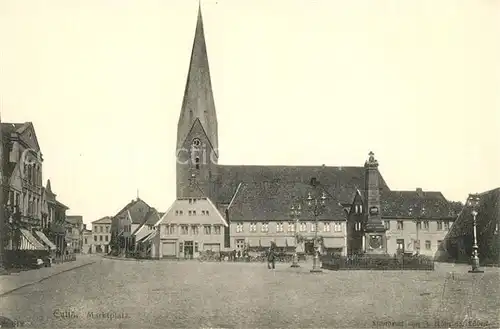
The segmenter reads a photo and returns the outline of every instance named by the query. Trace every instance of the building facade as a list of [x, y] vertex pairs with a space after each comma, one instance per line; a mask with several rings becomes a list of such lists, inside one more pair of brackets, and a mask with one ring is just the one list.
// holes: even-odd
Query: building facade
[[162, 258], [180, 258], [191, 259], [199, 257], [201, 251], [208, 251], [219, 252], [224, 250], [225, 229], [228, 229], [228, 224], [222, 215], [211, 201], [206, 198], [188, 198], [176, 200], [169, 209], [155, 225], [159, 228], [159, 233], [155, 237], [155, 244], [153, 257]]
[[112, 233], [112, 247], [116, 255], [124, 255], [127, 253], [133, 253], [137, 251], [137, 242], [154, 231], [156, 230], [156, 224], [161, 218], [160, 213], [154, 208], [150, 206], [143, 200], [138, 198], [130, 202], [115, 215], [112, 219], [111, 231]]
[[[369, 154], [369, 159], [365, 165], [355, 166], [270, 166], [263, 165], [241, 166], [219, 164], [218, 124], [212, 88], [202, 15], [199, 9], [182, 105], [177, 128], [177, 139], [176, 184], [177, 200], [205, 199], [211, 202], [229, 225], [224, 234], [224, 246], [220, 249], [230, 250], [246, 248], [268, 248], [272, 240], [283, 250], [294, 250], [296, 245], [301, 252], [312, 253], [314, 241], [321, 241], [320, 252], [344, 254], [363, 252], [388, 253], [401, 249], [407, 252], [417, 249], [422, 253], [432, 255], [456, 216], [449, 209], [449, 203], [439, 192], [407, 191], [391, 191], [380, 172], [373, 154]], [[310, 193], [315, 201], [322, 195], [326, 195], [325, 205], [313, 211], [305, 200]], [[301, 206], [300, 218], [290, 217], [291, 205]], [[182, 249], [177, 242], [175, 254]], [[410, 225], [418, 222], [419, 229]]]
[[83, 221], [83, 217], [78, 215], [66, 216], [66, 221], [69, 225], [70, 233], [70, 240], [71, 248], [74, 253], [81, 253], [83, 242], [83, 237], [82, 235], [84, 227]]
[[[37, 240], [34, 235], [34, 231], [42, 229], [42, 216], [43, 194], [42, 174], [43, 158], [32, 122], [25, 123], [1, 123], [2, 139], [2, 171], [7, 180], [4, 192], [4, 202], [6, 206], [6, 221], [5, 225], [6, 233], [6, 248], [20, 250], [31, 245], [29, 241]], [[39, 244], [31, 246], [36, 249]]]
[[[479, 204], [477, 208], [476, 225], [478, 252], [481, 264], [499, 264], [500, 256], [500, 188], [496, 188], [479, 194]], [[473, 208], [466, 203], [462, 208], [456, 222], [445, 237], [439, 257], [440, 261], [460, 262], [469, 263], [472, 255], [472, 248], [474, 241], [474, 224], [472, 212]]]
[[43, 226], [45, 227], [44, 231], [51, 241], [53, 241], [57, 248], [57, 255], [63, 255], [70, 251], [71, 241], [70, 236], [68, 233], [68, 225], [66, 221], [66, 211], [70, 208], [57, 200], [57, 195], [52, 190], [50, 179], [48, 179], [44, 190], [45, 194], [45, 199], [47, 212], [44, 216]]
[[91, 253], [103, 253], [107, 254], [110, 250], [109, 245], [111, 241], [111, 230], [112, 218], [108, 216], [104, 217], [92, 222], [92, 246]]
[[88, 254], [93, 252], [93, 234], [92, 230], [88, 230], [86, 224], [83, 224], [84, 227], [82, 231], [82, 244], [81, 253], [84, 254]]

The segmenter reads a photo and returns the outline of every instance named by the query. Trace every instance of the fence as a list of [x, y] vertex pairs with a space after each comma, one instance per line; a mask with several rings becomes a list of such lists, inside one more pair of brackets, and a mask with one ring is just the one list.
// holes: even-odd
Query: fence
[[321, 257], [322, 268], [333, 270], [415, 270], [434, 271], [434, 262], [432, 258], [422, 256], [378, 257], [363, 256], [345, 257], [327, 255]]
[[[219, 252], [207, 251], [203, 251], [198, 258], [201, 261], [222, 261], [226, 260], [232, 262], [266, 262], [267, 258], [266, 252], [250, 252], [239, 257], [234, 254], [234, 252], [226, 251]], [[276, 254], [275, 262], [292, 262], [293, 257], [293, 253], [280, 252]], [[299, 261], [304, 261], [306, 258], [304, 254], [298, 254]]]

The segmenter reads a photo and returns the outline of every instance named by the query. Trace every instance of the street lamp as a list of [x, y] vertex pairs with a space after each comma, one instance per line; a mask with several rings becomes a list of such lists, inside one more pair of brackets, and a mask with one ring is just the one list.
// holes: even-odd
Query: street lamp
[[298, 263], [297, 247], [299, 242], [298, 231], [299, 219], [301, 212], [301, 206], [302, 205], [298, 204], [296, 206], [292, 205], [291, 207], [290, 214], [291, 218], [295, 220], [295, 248], [293, 256], [293, 259], [291, 267], [295, 268], [300, 266]]
[[318, 242], [318, 217], [323, 211], [325, 207], [326, 196], [324, 192], [323, 192], [320, 198], [313, 198], [310, 193], [308, 194], [307, 203], [309, 207], [313, 213], [315, 220], [315, 227], [314, 250], [313, 267], [311, 272], [322, 272], [319, 266], [319, 260], [318, 251], [319, 247]]
[[468, 273], [485, 273], [480, 268], [480, 263], [478, 255], [477, 234], [477, 225], [476, 218], [478, 214], [477, 208], [480, 200], [479, 194], [470, 194], [467, 201], [467, 205], [472, 208], [471, 213], [473, 217], [473, 234], [474, 240], [472, 248], [472, 269]]

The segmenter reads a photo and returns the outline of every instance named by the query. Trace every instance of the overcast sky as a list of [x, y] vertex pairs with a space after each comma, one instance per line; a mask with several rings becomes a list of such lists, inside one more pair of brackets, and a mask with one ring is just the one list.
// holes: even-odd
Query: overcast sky
[[[418, 0], [413, 1], [379, 0], [366, 1], [328, 0], [206, 0], [202, 5], [210, 67], [219, 125], [220, 164], [363, 165], [369, 151], [374, 151], [385, 179], [392, 189], [441, 190], [447, 199], [463, 201], [469, 192], [480, 192], [500, 186], [500, 1]], [[0, 4], [0, 89], [2, 120], [6, 122], [33, 121], [44, 156], [44, 180], [49, 178], [59, 200], [70, 207], [69, 214], [81, 214], [87, 224], [105, 215], [113, 215], [139, 193], [141, 198], [161, 211], [166, 211], [175, 198], [175, 157], [176, 131], [197, 17], [198, 2], [194, 0], [54, 0], [50, 1], [2, 0]]]

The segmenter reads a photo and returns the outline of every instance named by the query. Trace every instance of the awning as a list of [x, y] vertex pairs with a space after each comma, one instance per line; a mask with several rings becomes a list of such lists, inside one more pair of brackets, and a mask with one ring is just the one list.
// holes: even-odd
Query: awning
[[325, 248], [341, 248], [345, 247], [345, 239], [343, 238], [324, 238], [323, 240], [323, 244]]
[[28, 230], [24, 229], [20, 229], [20, 230], [22, 234], [22, 242], [21, 240], [22, 249], [27, 250], [47, 250], [47, 248], [34, 237]]
[[260, 239], [256, 237], [250, 237], [246, 239], [246, 243], [247, 243], [249, 247], [259, 247], [260, 245]]
[[289, 247], [295, 247], [296, 243], [296, 238], [294, 237], [286, 237], [285, 243], [286, 245], [284, 246]]
[[260, 240], [260, 246], [266, 248], [267, 246], [267, 248], [271, 247], [271, 242], [274, 242], [274, 238], [268, 237], [261, 237]]
[[156, 232], [152, 232], [148, 234], [143, 237], [136, 242], [138, 243], [144, 243], [150, 241], [155, 236]]
[[277, 247], [287, 247], [287, 238], [285, 237], [277, 237], [276, 239], [275, 237], [275, 242]]
[[52, 250], [56, 250], [56, 245], [49, 240], [43, 232], [39, 231], [35, 231], [36, 234], [42, 241], [44, 243]]

